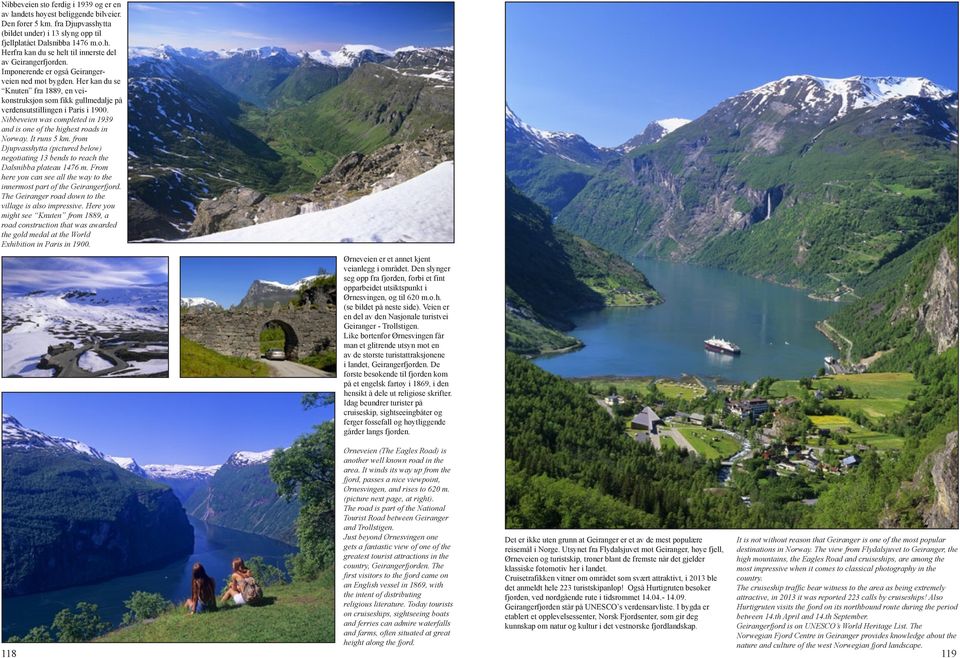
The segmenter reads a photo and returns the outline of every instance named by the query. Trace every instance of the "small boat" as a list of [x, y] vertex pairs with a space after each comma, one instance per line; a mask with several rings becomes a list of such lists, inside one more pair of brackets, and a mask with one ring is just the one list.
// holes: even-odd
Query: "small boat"
[[708, 351], [725, 354], [738, 355], [742, 352], [739, 346], [729, 341], [714, 336], [711, 338], [704, 341], [704, 348]]

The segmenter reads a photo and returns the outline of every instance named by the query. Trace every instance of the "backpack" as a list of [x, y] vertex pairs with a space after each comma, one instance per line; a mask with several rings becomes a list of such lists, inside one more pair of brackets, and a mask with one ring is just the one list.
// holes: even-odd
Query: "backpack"
[[241, 584], [241, 593], [246, 604], [255, 605], [261, 602], [263, 595], [262, 590], [253, 577], [249, 576], [242, 579]]

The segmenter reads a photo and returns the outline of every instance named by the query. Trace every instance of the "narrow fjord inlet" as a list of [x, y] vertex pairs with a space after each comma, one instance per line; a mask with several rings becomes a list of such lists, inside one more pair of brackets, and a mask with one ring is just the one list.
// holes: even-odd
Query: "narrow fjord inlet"
[[[3, 393], [3, 446], [3, 640], [13, 642], [333, 641], [333, 446], [332, 398], [312, 394], [203, 394]], [[191, 610], [196, 612], [197, 573], [207, 583], [203, 623], [191, 624]], [[246, 589], [233, 595], [225, 584], [239, 575], [260, 587], [259, 593]], [[163, 419], [144, 424], [145, 417]]]

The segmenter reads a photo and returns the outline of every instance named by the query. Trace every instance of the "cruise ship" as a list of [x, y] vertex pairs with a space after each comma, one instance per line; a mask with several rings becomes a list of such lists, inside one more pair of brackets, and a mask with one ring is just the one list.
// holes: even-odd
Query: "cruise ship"
[[704, 348], [709, 351], [726, 354], [738, 355], [742, 352], [739, 346], [729, 341], [714, 336], [711, 338], [704, 341]]

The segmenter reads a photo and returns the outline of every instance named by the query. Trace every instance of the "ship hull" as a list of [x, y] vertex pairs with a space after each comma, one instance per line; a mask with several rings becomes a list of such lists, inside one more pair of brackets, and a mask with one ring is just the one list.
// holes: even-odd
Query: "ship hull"
[[710, 344], [705, 342], [704, 345], [705, 350], [713, 352], [722, 354], [735, 355], [740, 355], [740, 349], [731, 350], [715, 345]]

